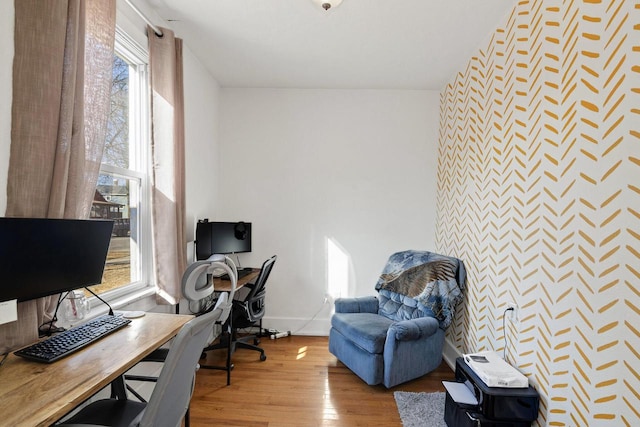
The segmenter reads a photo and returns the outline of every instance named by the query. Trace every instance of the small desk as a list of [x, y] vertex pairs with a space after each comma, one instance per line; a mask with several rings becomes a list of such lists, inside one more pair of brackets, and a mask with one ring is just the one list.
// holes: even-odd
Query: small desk
[[144, 317], [133, 319], [128, 326], [105, 337], [83, 349], [51, 364], [33, 362], [10, 354], [0, 369], [0, 425], [48, 426], [62, 417], [124, 373], [147, 355], [176, 335], [183, 325], [194, 316], [152, 313], [147, 313]]
[[[236, 287], [236, 291], [247, 284], [257, 278], [260, 272], [260, 269], [250, 268], [251, 272], [238, 280]], [[231, 280], [224, 280], [220, 278], [214, 278], [214, 292], [229, 292], [231, 289]], [[244, 269], [247, 270], [247, 268]]]

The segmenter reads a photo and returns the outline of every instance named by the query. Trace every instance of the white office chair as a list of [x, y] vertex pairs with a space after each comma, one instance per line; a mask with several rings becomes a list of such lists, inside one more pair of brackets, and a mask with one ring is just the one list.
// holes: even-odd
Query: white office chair
[[194, 384], [195, 374], [203, 347], [207, 341], [214, 323], [219, 320], [229, 302], [225, 297], [219, 300], [217, 307], [205, 314], [191, 320], [179, 331], [170, 348], [148, 403], [125, 399], [103, 399], [89, 404], [58, 427], [86, 426], [93, 425], [119, 427], [148, 426], [153, 427], [179, 427], [188, 410]]
[[[189, 265], [183, 276], [182, 283], [182, 295], [190, 302], [198, 302], [203, 300], [210, 296], [214, 293], [213, 276], [222, 269], [229, 277], [231, 282], [231, 290], [229, 294], [229, 301], [233, 300], [236, 291], [238, 274], [236, 266], [232, 259], [224, 255], [215, 254], [210, 256], [207, 260], [197, 261]], [[226, 312], [224, 318], [228, 318], [229, 312]]]
[[119, 426], [180, 426], [183, 418], [189, 424], [188, 412], [190, 400], [195, 382], [195, 373], [204, 347], [211, 342], [211, 338], [215, 325], [225, 323], [231, 310], [233, 296], [236, 288], [235, 264], [224, 256], [212, 256], [209, 260], [199, 261], [190, 265], [183, 275], [182, 282], [183, 295], [189, 299], [203, 298], [213, 293], [213, 280], [208, 276], [221, 269], [228, 273], [232, 283], [231, 293], [220, 295], [214, 307], [197, 316], [186, 324], [174, 339], [169, 349], [159, 350], [143, 361], [159, 361], [164, 363], [159, 377], [125, 376], [126, 380], [154, 381], [156, 383], [148, 403], [137, 393], [133, 392], [141, 401], [114, 398], [99, 400], [89, 404], [59, 426], [69, 427], [82, 425]]

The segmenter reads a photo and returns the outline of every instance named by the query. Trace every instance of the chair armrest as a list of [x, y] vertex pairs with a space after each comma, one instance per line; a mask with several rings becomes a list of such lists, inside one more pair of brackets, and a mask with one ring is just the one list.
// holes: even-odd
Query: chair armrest
[[378, 299], [374, 296], [364, 296], [366, 297], [342, 298], [335, 299], [335, 313], [378, 313]]
[[401, 321], [394, 324], [388, 329], [387, 337], [393, 337], [399, 341], [410, 341], [428, 337], [434, 334], [439, 329], [439, 322], [434, 317], [422, 317], [414, 319]]

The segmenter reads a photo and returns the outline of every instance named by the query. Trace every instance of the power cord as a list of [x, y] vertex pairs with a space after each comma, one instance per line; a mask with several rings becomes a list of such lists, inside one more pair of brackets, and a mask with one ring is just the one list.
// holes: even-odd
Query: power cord
[[324, 301], [322, 305], [309, 320], [296, 330], [292, 332], [292, 334], [296, 334], [300, 331], [302, 330], [310, 324], [320, 313], [325, 307], [327, 303], [327, 298], [325, 298], [325, 303]]
[[503, 358], [506, 362], [507, 361], [506, 354], [507, 344], [508, 346], [507, 332], [505, 322], [506, 315], [508, 311], [514, 311], [514, 307], [508, 307], [505, 311], [504, 310], [502, 322], [503, 320], [503, 328], [504, 338], [505, 344], [503, 350]]

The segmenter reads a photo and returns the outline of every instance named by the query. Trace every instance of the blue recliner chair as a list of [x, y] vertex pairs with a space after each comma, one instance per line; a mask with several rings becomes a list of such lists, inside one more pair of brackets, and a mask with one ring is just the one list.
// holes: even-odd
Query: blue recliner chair
[[335, 303], [335, 313], [332, 317], [329, 341], [329, 351], [369, 385], [383, 384], [388, 388], [419, 377], [437, 368], [441, 364], [444, 341], [444, 330], [451, 322], [455, 305], [462, 297], [466, 274], [462, 260], [430, 252], [410, 250], [396, 253], [390, 257], [376, 286], [379, 295], [353, 298], [338, 298]]

